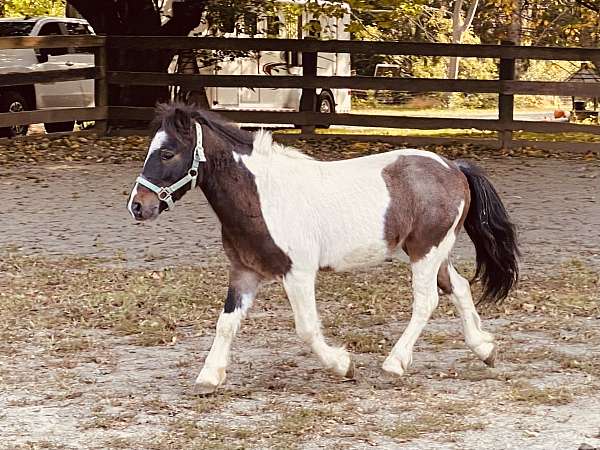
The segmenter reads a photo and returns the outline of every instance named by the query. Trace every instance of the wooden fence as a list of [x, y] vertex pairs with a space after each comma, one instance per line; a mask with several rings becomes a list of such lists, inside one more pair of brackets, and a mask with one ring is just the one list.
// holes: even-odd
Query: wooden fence
[[[96, 57], [96, 68], [54, 71], [23, 75], [0, 75], [0, 87], [16, 84], [95, 78], [95, 108], [74, 108], [0, 114], [0, 127], [30, 123], [75, 120], [96, 120], [103, 124], [108, 120], [151, 120], [154, 108], [113, 106], [108, 104], [108, 85], [182, 86], [195, 89], [212, 86], [260, 88], [302, 88], [306, 98], [314, 99], [303, 104], [299, 112], [226, 111], [221, 113], [233, 121], [249, 123], [293, 124], [303, 127], [302, 136], [312, 136], [316, 124], [416, 129], [472, 129], [496, 131], [499, 139], [408, 137], [396, 136], [352, 135], [352, 139], [385, 141], [423, 144], [432, 143], [465, 142], [480, 143], [496, 148], [528, 145], [581, 150], [597, 149], [598, 144], [563, 142], [546, 142], [513, 140], [513, 133], [517, 131], [544, 133], [578, 132], [600, 134], [600, 126], [548, 121], [542, 122], [514, 120], [514, 94], [600, 97], [600, 83], [520, 81], [514, 79], [516, 59], [585, 61], [600, 60], [600, 49], [579, 48], [525, 47], [509, 45], [477, 45], [388, 42], [331, 41], [275, 39], [249, 39], [174, 37], [95, 37], [0, 38], [0, 48], [22, 48], [93, 47]], [[106, 48], [116, 49], [159, 50], [185, 50], [194, 49], [256, 51], [264, 50], [302, 52], [303, 76], [228, 75], [208, 75], [112, 71], [106, 67]], [[408, 116], [325, 113], [315, 112], [316, 88], [384, 89], [419, 93], [432, 92], [492, 93], [499, 94], [498, 119], [412, 117]], [[404, 78], [317, 76], [317, 52], [431, 56], [449, 56], [491, 58], [499, 60], [499, 80], [461, 80]]]
[[90, 48], [94, 53], [95, 67], [76, 69], [50, 70], [41, 72], [15, 73], [0, 74], [0, 92], [8, 87], [32, 85], [36, 83], [51, 83], [63, 81], [73, 81], [87, 79], [95, 79], [95, 106], [86, 108], [58, 108], [18, 112], [0, 112], [0, 128], [38, 123], [76, 121], [95, 121], [101, 131], [104, 129], [108, 115], [108, 101], [106, 77], [106, 38], [98, 36], [47, 36], [45, 37], [6, 37], [0, 38], [0, 50], [7, 49], [71, 48]]

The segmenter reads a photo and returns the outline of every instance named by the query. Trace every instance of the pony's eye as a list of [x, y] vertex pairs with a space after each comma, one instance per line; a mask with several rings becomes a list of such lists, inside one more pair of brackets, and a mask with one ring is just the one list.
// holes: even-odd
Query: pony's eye
[[166, 150], [161, 150], [160, 153], [160, 158], [163, 160], [168, 160], [172, 159], [175, 155], [173, 152]]

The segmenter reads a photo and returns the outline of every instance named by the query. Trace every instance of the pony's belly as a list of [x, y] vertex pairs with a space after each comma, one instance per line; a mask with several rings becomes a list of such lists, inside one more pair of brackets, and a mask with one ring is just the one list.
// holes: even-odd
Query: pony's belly
[[388, 247], [385, 241], [375, 241], [351, 248], [343, 249], [335, 254], [325, 255], [321, 262], [321, 267], [328, 267], [336, 271], [345, 271], [353, 269], [381, 264], [389, 255]]

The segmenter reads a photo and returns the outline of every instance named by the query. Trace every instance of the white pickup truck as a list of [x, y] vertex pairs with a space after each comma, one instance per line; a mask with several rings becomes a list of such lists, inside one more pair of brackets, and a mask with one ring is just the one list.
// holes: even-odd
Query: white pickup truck
[[[0, 86], [0, 113], [62, 107], [88, 107], [94, 105], [94, 84], [92, 79], [75, 81], [13, 86]], [[94, 57], [92, 52], [86, 49], [56, 48], [54, 49], [22, 49], [0, 50], [0, 74], [13, 73], [24, 73], [75, 68], [94, 67]], [[95, 33], [85, 20], [56, 17], [42, 17], [44, 18], [20, 19], [16, 18], [0, 19], [0, 37], [66, 35], [90, 35]], [[27, 134], [29, 125], [6, 128], [0, 128], [0, 137], [10, 137]], [[73, 131], [74, 122], [70, 122], [48, 123], [44, 125], [47, 132]]]

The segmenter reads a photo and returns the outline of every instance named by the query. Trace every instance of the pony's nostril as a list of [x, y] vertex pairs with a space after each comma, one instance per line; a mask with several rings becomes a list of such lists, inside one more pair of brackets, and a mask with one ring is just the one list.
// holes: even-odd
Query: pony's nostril
[[131, 206], [132, 213], [136, 216], [140, 215], [142, 210], [142, 206], [140, 202], [134, 201]]

